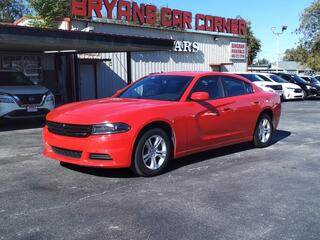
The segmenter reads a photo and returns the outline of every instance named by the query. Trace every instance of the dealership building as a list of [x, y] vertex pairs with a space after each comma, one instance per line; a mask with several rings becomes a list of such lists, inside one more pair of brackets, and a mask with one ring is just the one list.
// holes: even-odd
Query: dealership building
[[137, 4], [133, 2], [112, 0], [107, 7], [99, 1], [94, 1], [95, 5], [88, 1], [72, 1], [72, 12], [75, 18], [58, 21], [59, 29], [42, 29], [29, 27], [31, 21], [24, 17], [13, 25], [0, 24], [0, 69], [12, 69], [23, 72], [36, 83], [47, 87], [55, 94], [58, 104], [75, 101], [107, 97], [111, 95], [128, 84], [144, 76], [152, 73], [174, 71], [203, 71], [242, 72], [247, 70], [246, 22], [239, 19], [230, 19], [200, 14], [194, 15], [190, 12], [161, 8], [151, 5]]

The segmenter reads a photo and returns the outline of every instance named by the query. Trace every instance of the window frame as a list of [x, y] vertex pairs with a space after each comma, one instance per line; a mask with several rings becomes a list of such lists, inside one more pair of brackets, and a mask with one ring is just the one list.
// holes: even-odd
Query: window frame
[[222, 76], [222, 78], [224, 77], [229, 78], [236, 81], [241, 81], [244, 88], [245, 90], [245, 84], [249, 85], [251, 88], [252, 92], [248, 93], [248, 92], [244, 94], [233, 96], [228, 96], [226, 92], [226, 90], [223, 83], [223, 79], [221, 79], [221, 80], [225, 94], [224, 93], [225, 97], [226, 98], [230, 98], [235, 97], [246, 96], [252, 94], [254, 94], [255, 93], [253, 85], [253, 83], [249, 83], [241, 79], [233, 77], [234, 76]]
[[[193, 86], [188, 95], [187, 100], [188, 101], [192, 101], [191, 99], [191, 95], [195, 92], [193, 91], [199, 82], [205, 78], [212, 77], [217, 77], [219, 82], [218, 84], [219, 84], [222, 89], [223, 93], [224, 96], [219, 98], [209, 99], [206, 101], [211, 101], [216, 100], [229, 98], [234, 97], [244, 96], [252, 94], [256, 93], [255, 92], [253, 85], [254, 84], [250, 82], [250, 83], [241, 79], [232, 76], [218, 75], [207, 75], [209, 76], [204, 76], [199, 78]], [[241, 81], [245, 89], [245, 84], [246, 84], [251, 87], [252, 92], [235, 96], [229, 96], [226, 94], [226, 90], [223, 83], [223, 77], [230, 78], [237, 81]]]

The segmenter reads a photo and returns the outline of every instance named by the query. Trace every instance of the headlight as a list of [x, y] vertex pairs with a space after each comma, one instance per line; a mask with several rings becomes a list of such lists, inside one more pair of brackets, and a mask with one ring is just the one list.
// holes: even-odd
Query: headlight
[[316, 90], [316, 88], [308, 85], [306, 87], [308, 90], [312, 90], [310, 89], [315, 90]]
[[130, 126], [124, 123], [105, 123], [107, 124], [103, 124], [93, 125], [92, 132], [93, 135], [98, 135], [111, 134], [128, 132], [131, 128]]
[[15, 102], [13, 98], [11, 96], [4, 94], [1, 93], [0, 96], [0, 103], [14, 104]]
[[51, 93], [47, 93], [46, 100], [47, 103], [53, 103], [54, 105], [55, 99], [55, 98], [53, 94]]

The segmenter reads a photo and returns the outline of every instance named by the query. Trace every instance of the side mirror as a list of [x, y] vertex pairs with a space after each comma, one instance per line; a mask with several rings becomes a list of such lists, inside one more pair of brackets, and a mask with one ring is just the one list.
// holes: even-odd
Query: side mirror
[[199, 102], [200, 101], [204, 101], [209, 100], [209, 94], [206, 92], [194, 92], [196, 93], [192, 93], [191, 98], [191, 100]]

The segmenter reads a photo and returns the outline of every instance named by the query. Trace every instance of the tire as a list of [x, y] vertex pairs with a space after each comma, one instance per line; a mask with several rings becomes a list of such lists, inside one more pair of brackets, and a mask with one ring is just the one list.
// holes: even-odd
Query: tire
[[306, 100], [308, 98], [308, 94], [304, 89], [303, 91], [303, 100]]
[[172, 145], [171, 141], [166, 132], [159, 128], [155, 128], [146, 131], [137, 139], [137, 143], [134, 151], [132, 164], [131, 169], [136, 175], [144, 177], [150, 177], [158, 175], [162, 173], [171, 159], [172, 157]]
[[271, 145], [272, 140], [274, 133], [274, 129], [271, 117], [267, 114], [262, 114], [264, 115], [261, 115], [257, 123], [256, 128], [254, 134], [254, 138], [253, 143], [256, 148], [265, 148]]

